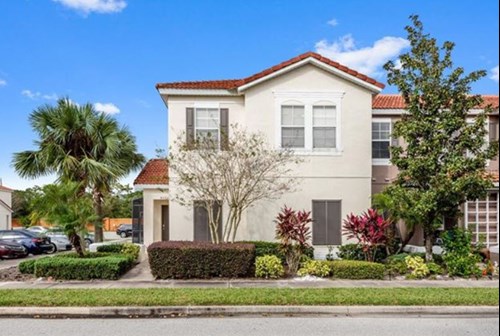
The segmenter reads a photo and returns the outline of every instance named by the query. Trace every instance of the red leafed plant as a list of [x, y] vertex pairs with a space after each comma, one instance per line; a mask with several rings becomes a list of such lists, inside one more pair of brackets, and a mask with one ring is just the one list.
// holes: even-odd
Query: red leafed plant
[[362, 247], [367, 261], [371, 261], [375, 260], [376, 246], [385, 243], [387, 240], [386, 231], [390, 224], [390, 222], [385, 220], [375, 209], [369, 209], [361, 215], [357, 216], [351, 213], [344, 221], [343, 230], [343, 234], [349, 239], [355, 238]]
[[311, 216], [311, 212], [304, 211], [296, 211], [290, 208], [285, 205], [276, 218], [276, 238], [280, 240], [282, 250], [284, 252], [289, 274], [294, 275], [297, 271], [301, 256], [309, 246], [309, 242], [311, 235], [310, 223], [312, 222]]

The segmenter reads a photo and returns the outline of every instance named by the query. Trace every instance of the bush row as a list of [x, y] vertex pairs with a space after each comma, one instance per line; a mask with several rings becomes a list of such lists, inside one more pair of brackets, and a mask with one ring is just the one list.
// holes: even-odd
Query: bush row
[[119, 243], [117, 244], [110, 244], [98, 246], [97, 249], [98, 252], [117, 253], [123, 253], [121, 254], [131, 255], [136, 261], [138, 257], [140, 252], [140, 248], [139, 245], [134, 244], [130, 243]]
[[24, 261], [19, 264], [18, 268], [21, 273], [26, 273], [33, 274], [37, 277], [52, 277], [56, 279], [67, 280], [79, 280], [102, 279], [115, 280], [125, 273], [133, 266], [135, 259], [132, 255], [95, 252], [86, 254], [83, 258], [79, 257], [76, 253], [70, 253], [52, 257], [47, 257], [31, 260]]
[[[268, 255], [273, 255], [279, 258], [284, 265], [285, 263], [285, 256], [280, 247], [280, 243], [276, 242], [258, 241], [243, 241], [240, 243], [246, 243], [255, 245], [255, 254], [256, 258]], [[314, 258], [314, 247], [310, 247], [306, 249], [305, 254], [308, 257], [312, 259]]]
[[247, 243], [228, 243], [214, 244], [207, 242], [177, 241], [165, 241], [151, 244], [148, 248], [149, 261], [152, 273], [156, 278], [165, 279], [211, 278], [212, 277], [237, 277], [250, 275], [254, 267], [255, 255], [255, 245]]

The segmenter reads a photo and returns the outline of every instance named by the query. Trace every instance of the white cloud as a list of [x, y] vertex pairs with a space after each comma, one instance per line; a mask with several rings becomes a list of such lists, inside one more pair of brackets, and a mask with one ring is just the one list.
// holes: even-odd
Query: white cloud
[[83, 13], [88, 14], [92, 12], [101, 13], [114, 13], [121, 12], [127, 5], [126, 0], [52, 0], [59, 3], [69, 8]]
[[3, 79], [0, 79], [0, 87], [5, 86], [7, 85], [7, 81]]
[[339, 23], [337, 19], [334, 18], [330, 20], [326, 23], [329, 25], [333, 27], [337, 26]]
[[375, 41], [373, 45], [368, 47], [358, 48], [353, 37], [349, 34], [342, 37], [331, 43], [326, 40], [322, 40], [316, 43], [316, 51], [322, 55], [354, 69], [366, 75], [380, 77], [383, 73], [380, 68], [388, 61], [398, 56], [404, 49], [409, 47], [409, 41], [400, 37], [387, 36]]
[[37, 92], [27, 89], [21, 91], [21, 94], [24, 96], [34, 100], [38, 99], [53, 100], [57, 100], [58, 98], [59, 97], [55, 94], [54, 93], [50, 94], [44, 94], [40, 92], [36, 91]]
[[105, 114], [113, 115], [119, 113], [120, 111], [120, 109], [115, 105], [111, 103], [99, 103], [99, 102], [94, 104], [94, 107], [96, 110]]
[[499, 81], [499, 67], [497, 64], [497, 66], [491, 69], [491, 76], [489, 78], [498, 83]]

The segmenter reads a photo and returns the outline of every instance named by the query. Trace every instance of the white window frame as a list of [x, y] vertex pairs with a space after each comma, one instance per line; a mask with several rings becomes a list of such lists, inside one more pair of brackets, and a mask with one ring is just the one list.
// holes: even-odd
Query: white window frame
[[[280, 120], [282, 120], [282, 116], [283, 110], [282, 112], [283, 107], [294, 107], [292, 108], [299, 107], [303, 107], [304, 109], [304, 121], [303, 125], [293, 125], [295, 124], [289, 125], [285, 125], [281, 124], [280, 127], [280, 131], [282, 135], [283, 129], [284, 128], [303, 128], [304, 130], [304, 147], [286, 147], [295, 150], [304, 150], [305, 148], [305, 139], [306, 135], [305, 128], [306, 128], [305, 121], [306, 118], [305, 113], [305, 107], [304, 105], [297, 102], [290, 101], [290, 104], [284, 104], [280, 106]], [[292, 117], [292, 121], [294, 120], [293, 116], [295, 112], [293, 112]], [[280, 144], [282, 141], [282, 136], [280, 139]]]
[[[477, 243], [479, 241], [482, 234], [486, 234], [486, 241], [485, 243], [488, 248], [493, 245], [498, 245], [500, 238], [498, 230], [500, 230], [500, 226], [499, 222], [500, 218], [500, 194], [497, 189], [489, 191], [484, 199], [477, 200], [473, 201], [467, 201], [464, 205], [464, 223], [465, 229], [469, 229], [472, 225], [472, 231]], [[490, 194], [495, 193], [497, 194], [496, 201], [497, 202], [496, 209], [496, 223], [490, 221], [490, 213], [489, 204], [493, 202], [490, 199]], [[475, 221], [471, 223], [469, 221], [469, 206], [474, 209]], [[479, 212], [479, 202], [485, 202], [486, 208], [485, 212]], [[486, 225], [486, 232], [479, 232], [478, 227], [481, 223]], [[497, 240], [495, 244], [490, 243], [490, 236], [496, 234]], [[479, 221], [479, 214], [486, 214], [486, 221], [482, 222]], [[492, 231], [492, 227], [496, 224], [496, 231]]]
[[[281, 106], [292, 105], [300, 105], [304, 106], [304, 137], [304, 148], [298, 148], [294, 149], [297, 154], [304, 155], [316, 155], [339, 156], [343, 154], [342, 139], [342, 99], [345, 93], [344, 91], [274, 91], [275, 112], [275, 144], [277, 149], [282, 149], [281, 143], [282, 133]], [[319, 106], [335, 106], [336, 110], [336, 148], [313, 149], [313, 106]]]
[[[389, 130], [390, 134], [389, 141], [389, 148], [391, 147], [392, 143], [392, 123], [393, 123], [392, 119], [388, 118], [372, 118], [372, 126], [373, 128], [373, 123], [389, 123]], [[385, 159], [379, 158], [373, 158], [373, 153], [371, 154], [372, 158], [372, 165], [377, 166], [387, 166], [391, 165], [390, 160], [390, 158]], [[371, 132], [371, 145], [370, 150], [372, 147], [373, 141], [377, 141], [382, 142], [379, 140], [374, 140]]]
[[194, 134], [195, 140], [197, 137], [197, 130], [214, 130], [214, 128], [200, 127], [198, 127], [197, 122], [197, 110], [200, 109], [217, 109], [218, 115], [218, 126], [217, 130], [218, 142], [218, 147], [220, 148], [221, 139], [220, 122], [220, 103], [206, 102], [201, 103], [197, 102], [194, 105], [194, 117], [193, 115], [194, 123]]

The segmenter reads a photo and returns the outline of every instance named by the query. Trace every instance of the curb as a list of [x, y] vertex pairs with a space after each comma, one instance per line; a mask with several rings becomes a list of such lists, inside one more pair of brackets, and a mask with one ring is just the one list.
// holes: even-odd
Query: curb
[[383, 315], [410, 316], [438, 316], [455, 315], [475, 317], [499, 317], [499, 306], [174, 306], [168, 307], [152, 306], [150, 307], [0, 307], [0, 318], [14, 317], [31, 318], [134, 318], [194, 317], [257, 315], [323, 315], [332, 317], [339, 316], [355, 317], [360, 316], [379, 316]]

